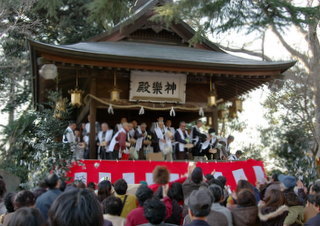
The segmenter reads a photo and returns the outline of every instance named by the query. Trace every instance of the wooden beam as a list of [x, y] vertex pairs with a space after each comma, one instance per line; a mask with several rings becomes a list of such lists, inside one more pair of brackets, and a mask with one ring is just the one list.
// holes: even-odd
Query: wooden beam
[[[96, 120], [96, 101], [92, 99], [91, 98], [90, 105], [90, 119], [89, 117], [90, 126], [89, 145], [90, 151], [89, 155], [90, 159], [96, 159], [97, 155], [96, 157], [96, 128], [95, 124]], [[94, 77], [91, 78], [91, 83], [90, 92], [92, 95], [96, 95], [96, 78]]]
[[80, 113], [77, 118], [77, 124], [80, 124], [88, 113], [89, 113], [90, 106], [90, 102], [88, 102], [82, 109]]

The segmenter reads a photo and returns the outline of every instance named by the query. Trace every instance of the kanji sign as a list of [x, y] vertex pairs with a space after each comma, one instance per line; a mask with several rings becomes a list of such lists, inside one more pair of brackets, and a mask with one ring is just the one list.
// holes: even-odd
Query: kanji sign
[[131, 71], [130, 97], [130, 101], [160, 102], [164, 102], [185, 103], [186, 79], [186, 75], [184, 74], [173, 73], [155, 72]]

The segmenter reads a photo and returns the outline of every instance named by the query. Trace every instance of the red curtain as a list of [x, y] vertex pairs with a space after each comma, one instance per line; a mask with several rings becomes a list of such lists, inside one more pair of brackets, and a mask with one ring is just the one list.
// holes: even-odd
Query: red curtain
[[[116, 161], [84, 160], [73, 164], [68, 174], [72, 181], [75, 180], [81, 180], [85, 183], [93, 182], [97, 183], [101, 180], [106, 177], [113, 182], [123, 177], [129, 184], [138, 183], [141, 181], [145, 181], [149, 184], [153, 184], [152, 177], [152, 172], [157, 165], [166, 166], [170, 172], [170, 180], [173, 181], [178, 179], [187, 173], [188, 162], [177, 162], [155, 161]], [[199, 162], [195, 164], [203, 169], [204, 174], [208, 174], [215, 170], [215, 177], [222, 175], [227, 178], [227, 184], [234, 190], [239, 179], [246, 179], [255, 186], [256, 181], [263, 182], [265, 179], [265, 174], [263, 162], [255, 160], [249, 160], [245, 161], [221, 162], [213, 162], [203, 163]]]

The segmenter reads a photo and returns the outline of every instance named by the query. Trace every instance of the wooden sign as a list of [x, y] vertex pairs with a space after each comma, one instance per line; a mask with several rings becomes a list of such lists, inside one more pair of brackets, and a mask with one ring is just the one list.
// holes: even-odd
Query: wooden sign
[[186, 79], [187, 78], [186, 74], [155, 72], [131, 71], [130, 95], [129, 98], [130, 101], [158, 102], [164, 103], [168, 102], [173, 103], [185, 103]]

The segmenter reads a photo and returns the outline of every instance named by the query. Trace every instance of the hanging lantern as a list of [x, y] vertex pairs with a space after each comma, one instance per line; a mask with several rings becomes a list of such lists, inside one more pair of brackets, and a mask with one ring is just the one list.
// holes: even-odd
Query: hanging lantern
[[59, 119], [63, 118], [63, 115], [66, 111], [67, 98], [65, 98], [59, 97], [55, 105], [54, 113], [54, 117]]
[[52, 64], [45, 64], [40, 68], [39, 72], [40, 76], [47, 80], [54, 79], [56, 78], [58, 74], [56, 65]]
[[208, 98], [208, 105], [209, 107], [216, 106], [217, 103], [216, 92], [214, 85], [212, 82], [212, 78], [210, 76], [210, 90]]
[[79, 108], [82, 104], [82, 96], [84, 92], [84, 91], [77, 88], [73, 89], [75, 90], [70, 90], [68, 91], [71, 96], [71, 100], [70, 104], [75, 107]]
[[229, 107], [229, 118], [233, 119], [237, 117], [237, 112], [234, 106], [230, 106], [232, 107]]
[[236, 111], [241, 112], [242, 112], [243, 108], [243, 100], [239, 98], [236, 98], [233, 102], [234, 108], [235, 106]]
[[121, 90], [116, 87], [116, 72], [114, 72], [114, 86], [112, 90], [110, 90], [110, 97], [111, 101], [116, 102], [120, 101], [120, 94]]
[[82, 105], [82, 96], [84, 92], [84, 91], [78, 88], [78, 70], [76, 73], [76, 86], [74, 90], [70, 90], [68, 91], [71, 96], [71, 100], [70, 104], [75, 107], [79, 107], [78, 108]]

